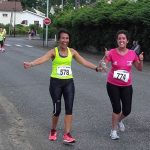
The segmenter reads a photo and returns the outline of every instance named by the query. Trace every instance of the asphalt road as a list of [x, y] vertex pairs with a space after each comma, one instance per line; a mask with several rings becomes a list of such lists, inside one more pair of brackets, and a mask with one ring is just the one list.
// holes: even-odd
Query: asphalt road
[[[73, 70], [76, 92], [74, 106], [74, 116], [72, 134], [76, 139], [78, 141], [73, 145], [64, 145], [62, 142], [63, 129], [64, 125], [63, 121], [64, 113], [64, 106], [62, 102], [62, 112], [60, 116], [60, 120], [58, 126], [58, 140], [54, 142], [49, 142], [48, 137], [50, 126], [50, 121], [52, 110], [52, 104], [48, 89], [49, 85], [49, 78], [51, 67], [51, 62], [48, 62], [42, 65], [26, 70], [23, 67], [23, 61], [32, 60], [44, 54], [49, 48], [42, 48], [42, 41], [38, 40], [32, 40], [30, 41], [24, 38], [7, 38], [6, 45], [6, 53], [0, 53], [0, 150], [113, 150], [111, 149], [120, 150], [150, 150], [150, 89], [150, 63], [145, 63], [144, 66], [143, 72], [139, 72], [133, 69], [133, 86], [134, 90], [133, 99], [132, 112], [130, 116], [124, 120], [126, 131], [123, 133], [119, 133], [120, 139], [116, 141], [111, 140], [109, 136], [111, 125], [111, 115], [112, 111], [109, 99], [107, 95], [105, 86], [106, 82], [106, 74], [97, 73], [82, 66], [73, 61]], [[81, 53], [82, 56], [94, 63], [97, 64], [101, 56], [89, 54]], [[49, 46], [53, 47], [53, 42], [51, 42]]]

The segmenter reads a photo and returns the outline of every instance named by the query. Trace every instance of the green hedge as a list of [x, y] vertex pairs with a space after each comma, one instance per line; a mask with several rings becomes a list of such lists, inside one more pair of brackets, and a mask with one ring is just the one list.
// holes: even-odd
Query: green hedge
[[150, 59], [150, 41], [149, 43], [150, 37], [150, 11], [149, 7], [150, 5], [150, 1], [140, 0], [136, 2], [132, 2], [128, 0], [114, 0], [112, 4], [109, 4], [104, 1], [99, 2], [94, 6], [89, 6], [81, 8], [77, 10], [65, 10], [62, 12], [56, 15], [53, 21], [53, 26], [56, 26], [57, 28], [64, 27], [70, 30], [72, 34], [72, 46], [76, 48], [83, 49], [88, 46], [91, 45], [93, 46], [100, 51], [105, 47], [111, 48], [116, 46], [115, 40], [115, 36], [116, 32], [120, 29], [125, 29], [129, 31], [130, 37], [130, 41], [128, 46], [131, 47], [131, 44], [133, 40], [137, 40], [141, 43], [142, 51], [144, 51], [148, 57], [147, 59]]

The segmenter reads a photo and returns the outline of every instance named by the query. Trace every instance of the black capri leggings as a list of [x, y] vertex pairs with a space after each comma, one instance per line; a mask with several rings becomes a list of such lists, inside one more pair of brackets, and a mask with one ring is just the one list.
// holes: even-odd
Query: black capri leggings
[[114, 113], [119, 114], [122, 110], [123, 115], [125, 116], [129, 115], [131, 111], [132, 99], [133, 90], [132, 85], [128, 86], [117, 86], [107, 82], [107, 91], [112, 105], [113, 111]]
[[4, 40], [0, 41], [0, 47], [2, 48], [4, 45], [4, 41], [2, 41]]
[[73, 106], [74, 98], [75, 88], [73, 79], [63, 79], [51, 78], [50, 81], [49, 91], [53, 102], [53, 115], [55, 116], [59, 116], [61, 112], [61, 100], [63, 94], [65, 106], [65, 111], [66, 115], [72, 115]]

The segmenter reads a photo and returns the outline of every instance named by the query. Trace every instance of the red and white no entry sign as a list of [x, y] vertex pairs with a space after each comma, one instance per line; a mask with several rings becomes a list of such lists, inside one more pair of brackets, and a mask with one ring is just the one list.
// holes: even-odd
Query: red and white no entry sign
[[45, 25], [50, 25], [51, 23], [51, 19], [47, 17], [43, 20], [43, 21]]

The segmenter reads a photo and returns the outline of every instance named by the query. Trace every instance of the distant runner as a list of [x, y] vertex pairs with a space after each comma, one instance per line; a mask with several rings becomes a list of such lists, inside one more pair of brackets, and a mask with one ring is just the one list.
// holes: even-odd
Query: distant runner
[[0, 27], [0, 52], [4, 52], [5, 51], [4, 46], [4, 35], [3, 28]]

